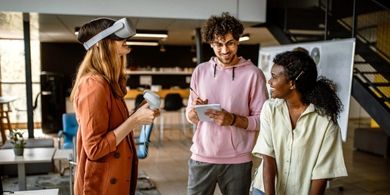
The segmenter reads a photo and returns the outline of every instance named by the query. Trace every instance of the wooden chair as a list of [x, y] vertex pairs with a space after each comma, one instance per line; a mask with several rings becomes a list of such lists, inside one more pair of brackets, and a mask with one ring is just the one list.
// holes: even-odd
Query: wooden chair
[[[10, 103], [11, 101], [4, 99], [4, 101], [0, 101], [1, 102], [0, 109], [0, 117], [1, 123], [0, 123], [2, 143], [3, 144], [6, 142], [7, 138], [5, 132], [6, 129], [10, 130], [12, 128], [9, 117], [9, 113], [12, 111], [11, 108]], [[3, 123], [3, 122], [5, 118], [6, 123]]]

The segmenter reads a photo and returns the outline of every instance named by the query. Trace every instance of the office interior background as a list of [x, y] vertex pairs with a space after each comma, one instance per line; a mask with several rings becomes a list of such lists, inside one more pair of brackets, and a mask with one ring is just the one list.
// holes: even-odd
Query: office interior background
[[[245, 26], [244, 34], [250, 39], [239, 43], [239, 55], [251, 60], [255, 65], [259, 65], [259, 51], [263, 48], [270, 46], [333, 40], [348, 38], [355, 38], [355, 55], [352, 82], [351, 101], [349, 113], [350, 122], [345, 147], [350, 149], [346, 154], [347, 168], [350, 172], [349, 180], [336, 184], [334, 188], [326, 193], [357, 194], [390, 194], [390, 186], [386, 186], [390, 179], [389, 153], [390, 117], [390, 21], [389, 2], [376, 0], [347, 0], [343, 1], [323, 0], [264, 0], [236, 1], [216, 0], [212, 1], [200, 0], [196, 1], [182, 0], [159, 1], [121, 0], [114, 1], [94, 0], [80, 1], [73, 0], [54, 3], [48, 0], [42, 0], [40, 4], [25, 0], [1, 0], [0, 5], [0, 96], [18, 96], [16, 101], [12, 102], [13, 112], [9, 115], [12, 128], [27, 129], [25, 134], [32, 138], [38, 128], [45, 134], [56, 134], [62, 127], [61, 114], [72, 111], [68, 97], [77, 68], [85, 52], [81, 44], [77, 43], [75, 33], [82, 24], [97, 17], [110, 17], [116, 19], [127, 17], [133, 22], [139, 32], [167, 34], [164, 38], [132, 38], [129, 44], [133, 49], [129, 55], [127, 70], [128, 76], [129, 101], [134, 101], [134, 92], [155, 87], [159, 90], [182, 89], [187, 91], [192, 71], [198, 63], [208, 60], [213, 54], [209, 45], [201, 42], [199, 28], [210, 15], [218, 15], [226, 11], [239, 18]], [[146, 171], [158, 163], [159, 159], [152, 153], [150, 157], [156, 164], [147, 161], [142, 169]], [[163, 194], [164, 185], [170, 185], [168, 181], [157, 183], [158, 190]], [[163, 147], [152, 147], [152, 152], [161, 152], [162, 156], [171, 154], [160, 151]], [[148, 173], [152, 179], [160, 178], [154, 173]], [[44, 93], [49, 92], [56, 96], [49, 96]], [[184, 153], [183, 158], [188, 157], [188, 153]], [[359, 163], [359, 169], [353, 166]], [[364, 157], [364, 162], [358, 161]], [[360, 184], [366, 187], [356, 187]], [[164, 194], [170, 194], [169, 190]]]

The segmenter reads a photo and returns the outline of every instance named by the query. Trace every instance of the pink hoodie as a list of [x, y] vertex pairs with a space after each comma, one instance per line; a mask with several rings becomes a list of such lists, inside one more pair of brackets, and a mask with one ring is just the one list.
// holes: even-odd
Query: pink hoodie
[[[268, 98], [264, 74], [250, 60], [246, 60], [241, 57], [239, 63], [231, 67], [224, 68], [216, 63], [216, 59], [214, 58], [207, 62], [198, 65], [193, 72], [191, 82], [191, 88], [194, 89], [201, 99], [208, 99], [208, 104], [219, 103], [227, 112], [231, 112], [248, 118], [248, 125], [247, 129], [243, 129], [231, 126], [220, 126], [212, 122], [199, 122], [195, 133], [193, 137], [193, 144], [191, 148], [192, 155], [192, 159], [198, 161], [216, 164], [237, 164], [252, 161], [251, 152], [254, 146], [256, 133], [259, 129], [260, 125], [260, 121], [259, 117], [263, 104]], [[188, 113], [192, 107], [192, 100], [197, 97], [192, 93], [190, 93], [186, 114], [188, 120]]]

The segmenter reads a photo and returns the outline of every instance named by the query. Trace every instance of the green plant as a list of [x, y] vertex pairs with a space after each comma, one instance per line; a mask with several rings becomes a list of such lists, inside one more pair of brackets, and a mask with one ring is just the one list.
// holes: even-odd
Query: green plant
[[14, 148], [25, 148], [23, 147], [27, 144], [26, 143], [23, 137], [23, 132], [22, 132], [19, 130], [10, 130], [10, 135], [9, 133], [10, 141], [14, 146]]

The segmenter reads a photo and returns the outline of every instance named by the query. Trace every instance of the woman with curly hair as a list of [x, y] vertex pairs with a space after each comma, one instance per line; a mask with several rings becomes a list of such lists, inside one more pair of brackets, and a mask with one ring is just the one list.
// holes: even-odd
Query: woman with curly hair
[[[244, 195], [249, 194], [251, 179], [252, 157], [251, 153], [260, 125], [259, 117], [262, 105], [268, 97], [264, 74], [251, 61], [237, 55], [239, 38], [243, 31], [243, 25], [235, 18], [224, 12], [221, 16], [211, 16], [202, 28], [202, 36], [204, 41], [209, 43], [215, 54], [209, 61], [199, 64], [193, 72], [190, 86], [195, 92], [190, 95], [186, 112], [188, 120], [197, 126], [193, 139], [193, 144], [191, 148], [192, 155], [189, 162], [188, 194], [213, 195], [217, 183], [223, 194], [235, 194]], [[221, 111], [210, 110], [206, 113], [212, 121], [200, 121], [194, 109], [195, 104], [217, 103], [221, 105]]]
[[271, 71], [271, 78], [268, 82], [272, 91], [272, 99], [265, 102], [260, 116], [261, 124], [261, 131], [256, 144], [253, 150], [253, 154], [263, 159], [254, 181], [254, 194], [288, 194], [323, 194], [328, 180], [338, 177], [347, 176], [347, 172], [344, 163], [340, 130], [337, 121], [342, 105], [335, 92], [336, 88], [333, 82], [323, 77], [317, 78], [317, 70], [316, 65], [312, 58], [303, 51], [289, 51], [277, 55], [273, 60], [274, 64]]

